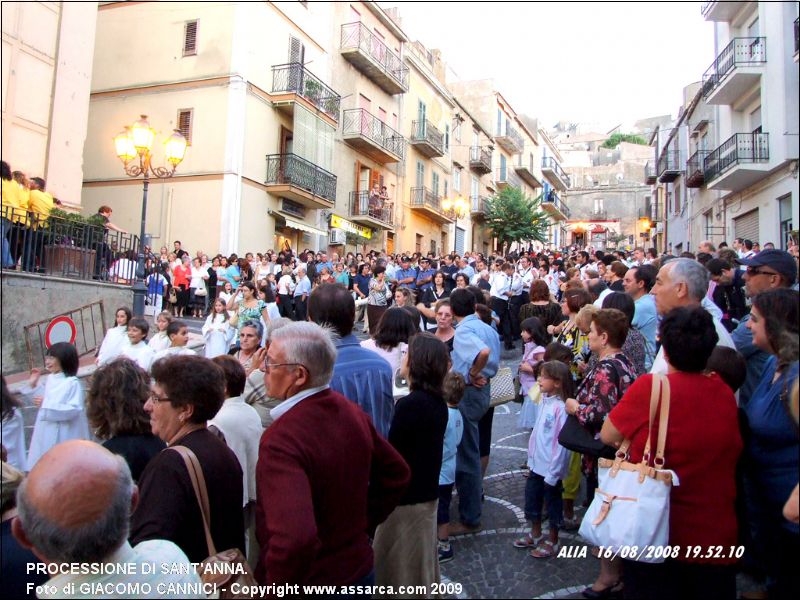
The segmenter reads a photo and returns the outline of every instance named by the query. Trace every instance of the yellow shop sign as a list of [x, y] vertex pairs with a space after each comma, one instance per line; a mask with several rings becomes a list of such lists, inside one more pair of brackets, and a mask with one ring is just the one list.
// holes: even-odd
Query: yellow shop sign
[[372, 235], [372, 230], [371, 228], [359, 225], [345, 219], [337, 215], [331, 215], [330, 224], [331, 228], [337, 228], [342, 229], [350, 233], [355, 234], [367, 239], [371, 239]]

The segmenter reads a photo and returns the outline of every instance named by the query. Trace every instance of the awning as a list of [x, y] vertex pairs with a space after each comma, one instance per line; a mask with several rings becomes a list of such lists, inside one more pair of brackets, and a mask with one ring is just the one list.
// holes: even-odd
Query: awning
[[322, 236], [327, 236], [328, 232], [311, 226], [301, 221], [297, 221], [288, 217], [284, 217], [286, 227], [295, 229]]

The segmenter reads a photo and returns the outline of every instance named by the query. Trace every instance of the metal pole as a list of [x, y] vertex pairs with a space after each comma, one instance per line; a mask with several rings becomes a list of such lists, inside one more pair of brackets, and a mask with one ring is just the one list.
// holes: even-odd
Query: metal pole
[[133, 314], [136, 316], [144, 316], [146, 289], [144, 281], [145, 273], [145, 263], [144, 248], [145, 228], [147, 208], [147, 201], [149, 182], [149, 176], [148, 171], [144, 171], [143, 192], [140, 234], [135, 281], [133, 288], [134, 297], [133, 300]]

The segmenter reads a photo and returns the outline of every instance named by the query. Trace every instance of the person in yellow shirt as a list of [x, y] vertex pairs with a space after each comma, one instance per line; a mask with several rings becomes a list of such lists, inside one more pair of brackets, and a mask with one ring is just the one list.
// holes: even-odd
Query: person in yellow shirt
[[19, 201], [18, 188], [17, 183], [13, 181], [10, 166], [6, 161], [1, 161], [0, 169], [1, 171], [0, 191], [2, 192], [2, 211], [0, 215], [2, 241], [2, 257], [1, 262], [2, 268], [13, 268], [16, 264], [15, 258], [11, 252], [11, 244], [9, 240], [12, 234], [14, 214], [19, 210]]
[[33, 177], [30, 181], [30, 197], [28, 207], [32, 220], [31, 230], [28, 237], [29, 241], [26, 245], [23, 254], [23, 269], [27, 271], [35, 271], [37, 262], [41, 271], [44, 266], [43, 262], [44, 256], [44, 246], [46, 242], [47, 226], [47, 220], [54, 206], [54, 199], [52, 195], [45, 191], [46, 181], [39, 177]]

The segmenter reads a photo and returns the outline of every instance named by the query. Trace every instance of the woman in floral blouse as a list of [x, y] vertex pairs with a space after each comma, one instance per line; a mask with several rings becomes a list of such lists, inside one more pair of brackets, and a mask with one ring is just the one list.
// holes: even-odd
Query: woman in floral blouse
[[548, 333], [555, 336], [555, 341], [570, 348], [573, 354], [573, 362], [571, 366], [571, 371], [575, 380], [579, 383], [583, 376], [579, 367], [579, 363], [588, 361], [589, 351], [588, 337], [578, 327], [575, 318], [582, 307], [591, 303], [591, 296], [587, 290], [580, 288], [573, 288], [565, 291], [561, 301], [562, 312], [568, 320], [556, 326], [552, 325], [547, 326]]
[[[602, 309], [593, 315], [588, 338], [590, 349], [598, 358], [596, 365], [588, 371], [577, 391], [575, 399], [567, 399], [565, 405], [566, 412], [576, 416], [578, 421], [597, 439], [606, 417], [622, 397], [637, 376], [635, 369], [628, 358], [621, 350], [628, 334], [629, 324], [627, 316], [617, 309]], [[619, 562], [608, 559], [601, 559], [600, 575], [590, 589], [594, 594], [606, 594], [615, 589], [620, 579]], [[597, 462], [595, 457], [583, 455], [583, 471], [587, 478], [587, 492], [591, 497], [597, 485]]]

